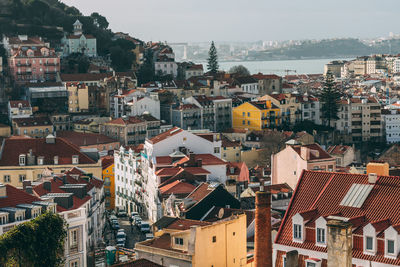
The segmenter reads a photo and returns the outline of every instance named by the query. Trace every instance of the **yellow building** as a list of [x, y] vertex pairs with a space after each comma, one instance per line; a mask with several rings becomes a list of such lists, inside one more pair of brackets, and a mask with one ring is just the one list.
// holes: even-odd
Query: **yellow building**
[[0, 123], [0, 137], [9, 137], [11, 134], [11, 127], [7, 125], [3, 124]]
[[266, 128], [273, 128], [281, 125], [281, 118], [280, 109], [270, 101], [259, 101], [255, 102], [248, 102], [244, 103], [237, 107], [233, 109], [233, 128], [237, 128], [249, 130], [255, 130], [259, 131]]
[[105, 205], [106, 209], [110, 210], [114, 210], [115, 206], [115, 196], [114, 167], [114, 157], [112, 156], [109, 156], [102, 158], [102, 178], [104, 182], [105, 201]]
[[91, 174], [96, 177], [101, 177], [102, 173], [101, 161], [96, 161], [88, 157], [87, 155], [80, 152], [79, 148], [62, 138], [56, 138], [50, 135], [45, 138], [36, 138], [12, 137], [5, 140], [0, 156], [0, 183], [12, 185], [18, 187], [22, 186], [24, 180], [36, 181], [41, 180], [43, 176], [48, 176], [49, 173], [60, 174], [74, 167], [78, 167], [86, 172]]
[[31, 117], [27, 118], [17, 118], [12, 120], [13, 132], [14, 135], [27, 136], [35, 138], [42, 138], [47, 136], [48, 135], [53, 133], [53, 125], [49, 118], [47, 117]]
[[281, 93], [266, 95], [258, 99], [261, 101], [270, 101], [276, 106], [280, 109], [281, 113], [282, 120], [282, 124], [288, 124], [293, 125], [297, 122], [301, 122], [301, 104], [296, 96], [289, 93], [285, 94]]
[[68, 99], [68, 109], [70, 113], [87, 112], [89, 109], [89, 88], [85, 84], [75, 83], [67, 83]]
[[156, 238], [138, 243], [136, 243], [135, 250], [137, 254], [137, 258], [144, 258], [165, 266], [191, 266], [196, 267], [211, 266], [218, 267], [226, 266], [233, 267], [246, 266], [247, 262], [246, 217], [245, 213], [240, 215], [235, 215], [229, 218], [212, 223], [191, 220], [177, 219], [167, 227], [163, 228], [161, 232], [156, 233]]
[[231, 141], [227, 138], [225, 136], [222, 140], [221, 149], [221, 158], [229, 162], [240, 162], [241, 160], [241, 149], [242, 147], [240, 142], [238, 141]]

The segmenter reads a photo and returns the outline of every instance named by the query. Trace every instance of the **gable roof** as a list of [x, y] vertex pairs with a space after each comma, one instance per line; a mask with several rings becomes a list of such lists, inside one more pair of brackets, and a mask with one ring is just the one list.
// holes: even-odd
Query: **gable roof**
[[[299, 155], [300, 157], [301, 155], [301, 147], [305, 147], [311, 149], [310, 155], [310, 159], [308, 160], [316, 160], [329, 159], [333, 159], [323, 148], [316, 143], [307, 145], [299, 146], [291, 146]], [[313, 150], [316, 151], [318, 151], [318, 154], [312, 152]]]
[[25, 107], [29, 107], [31, 106], [29, 102], [30, 101], [24, 100], [10, 100], [9, 103], [11, 108], [18, 108], [19, 103], [20, 104], [25, 108]]
[[6, 187], [6, 197], [2, 197], [0, 200], [0, 208], [10, 207], [14, 207], [19, 204], [30, 204], [35, 201], [41, 201], [41, 199], [35, 196], [29, 194], [23, 190], [17, 188], [11, 185], [5, 184], [7, 185], [3, 185]]
[[[325, 252], [327, 248], [315, 246], [315, 240], [311, 241], [307, 239], [302, 243], [292, 242], [292, 233], [291, 218], [298, 213], [303, 214], [312, 212], [315, 214], [311, 218], [307, 218], [306, 225], [312, 226], [316, 219], [320, 217], [326, 217], [332, 215], [348, 218], [353, 222], [353, 234], [362, 235], [362, 231], [363, 227], [370, 223], [374, 226], [377, 231], [377, 235], [390, 225], [395, 226], [400, 224], [400, 211], [398, 208], [398, 196], [400, 193], [400, 177], [386, 176], [379, 176], [371, 191], [367, 196], [360, 208], [350, 207], [341, 205], [342, 200], [354, 184], [366, 185], [370, 185], [368, 181], [368, 175], [343, 173], [311, 171], [304, 171], [300, 178], [274, 243], [311, 250]], [[379, 253], [375, 256], [364, 255], [362, 249], [353, 247], [353, 258], [358, 258], [387, 263], [387, 264], [400, 265], [400, 257], [393, 260], [384, 257]], [[385, 222], [387, 219], [390, 223]]]
[[178, 195], [185, 194], [189, 194], [196, 188], [194, 185], [184, 182], [180, 180], [177, 180], [160, 188], [159, 189], [162, 195], [167, 195], [171, 194]]
[[181, 132], [184, 131], [184, 130], [178, 127], [173, 127], [173, 128], [152, 138], [148, 140], [150, 143], [155, 144], [164, 140]]
[[91, 133], [80, 132], [70, 131], [57, 131], [57, 137], [63, 138], [67, 140], [77, 146], [86, 146], [102, 144], [106, 144], [118, 142], [118, 141], [111, 138], [107, 136], [101, 134]]
[[327, 150], [328, 153], [332, 155], [340, 155], [344, 154], [351, 148], [350, 146], [342, 145], [336, 145], [332, 146], [329, 146]]
[[52, 124], [52, 123], [48, 117], [30, 117], [26, 118], [14, 118], [13, 121], [19, 127], [29, 127], [34, 126], [32, 127], [41, 126], [51, 126]]

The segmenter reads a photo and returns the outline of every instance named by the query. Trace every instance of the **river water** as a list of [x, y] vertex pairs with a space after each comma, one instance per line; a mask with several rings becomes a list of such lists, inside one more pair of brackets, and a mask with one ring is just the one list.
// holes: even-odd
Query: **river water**
[[[292, 70], [287, 73], [291, 74], [295, 74], [294, 70], [299, 74], [322, 74], [324, 70], [324, 65], [329, 62], [335, 60], [342, 60], [340, 59], [306, 59], [302, 60], [287, 60], [265, 61], [241, 61], [223, 62], [219, 62], [220, 70], [228, 71], [232, 66], [239, 65], [243, 65], [253, 74], [260, 72], [266, 74], [272, 74], [272, 73], [283, 76], [287, 74], [284, 70]], [[202, 62], [205, 72], [207, 69], [207, 63]]]

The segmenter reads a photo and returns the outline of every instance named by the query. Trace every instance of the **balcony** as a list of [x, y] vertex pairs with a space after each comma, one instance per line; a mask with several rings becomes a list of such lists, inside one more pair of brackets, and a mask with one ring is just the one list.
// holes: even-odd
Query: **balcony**
[[58, 63], [50, 62], [45, 62], [44, 65], [47, 66], [58, 66], [59, 64]]
[[16, 66], [21, 67], [28, 67], [32, 65], [30, 62], [26, 62], [28, 63], [17, 63]]

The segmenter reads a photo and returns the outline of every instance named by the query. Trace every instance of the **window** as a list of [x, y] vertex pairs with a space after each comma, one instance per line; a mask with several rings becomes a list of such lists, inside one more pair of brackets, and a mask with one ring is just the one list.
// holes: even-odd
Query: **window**
[[78, 264], [78, 260], [75, 260], [70, 262], [70, 267], [78, 267], [79, 265]]
[[78, 244], [78, 229], [74, 229], [70, 231], [70, 248], [77, 248]]
[[250, 117], [250, 112], [247, 113], [248, 117]]
[[220, 148], [219, 147], [215, 147], [214, 149], [214, 153], [220, 153]]
[[248, 121], [248, 125], [250, 125], [250, 121]]
[[212, 242], [215, 243], [216, 241], [216, 236], [213, 236], [212, 238]]
[[395, 254], [394, 244], [395, 246], [394, 240], [387, 240], [386, 243], [386, 248], [387, 254]]
[[316, 267], [316, 263], [312, 262], [307, 262], [307, 263], [306, 267]]
[[4, 175], [3, 179], [4, 183], [6, 183], [10, 182], [10, 175]]
[[317, 243], [323, 243], [324, 245], [325, 241], [325, 229], [321, 228], [317, 228]]
[[20, 155], [19, 158], [19, 165], [23, 166], [24, 164], [25, 166], [25, 155]]
[[26, 179], [26, 176], [24, 175], [19, 175], [19, 181], [22, 182]]
[[293, 227], [293, 238], [296, 239], [302, 239], [302, 229], [301, 225], [297, 224], [294, 224]]
[[367, 236], [366, 239], [366, 250], [373, 250], [373, 237], [371, 237]]
[[245, 125], [245, 120], [243, 120], [242, 123], [242, 125]]
[[181, 238], [175, 237], [175, 244], [177, 245], [181, 245], [182, 247], [183, 243], [183, 238]]

